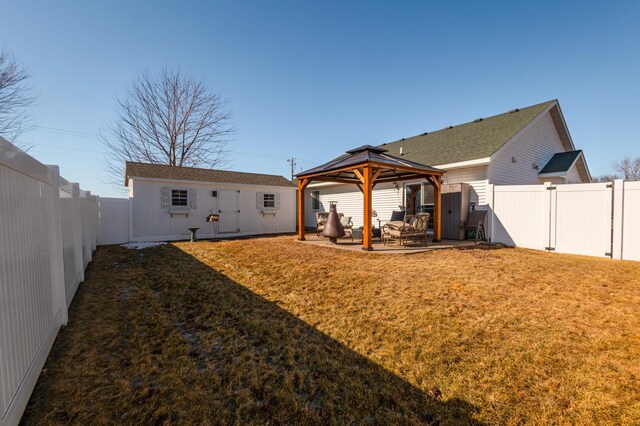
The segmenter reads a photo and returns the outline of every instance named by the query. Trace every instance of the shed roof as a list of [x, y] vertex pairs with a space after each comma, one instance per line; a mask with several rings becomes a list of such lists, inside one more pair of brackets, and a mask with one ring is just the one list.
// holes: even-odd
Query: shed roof
[[548, 108], [557, 103], [557, 99], [485, 118], [480, 118], [474, 121], [411, 137], [380, 145], [392, 155], [400, 155], [400, 148], [402, 148], [402, 158], [420, 163], [432, 165], [442, 165], [490, 157], [521, 130]]
[[554, 154], [553, 156], [547, 163], [539, 173], [539, 174], [562, 173], [567, 172], [575, 162], [582, 153], [582, 150], [574, 150], [576, 151], [571, 151], [559, 153]]
[[240, 184], [252, 185], [294, 187], [295, 185], [283, 176], [210, 169], [187, 167], [182, 167], [165, 165], [134, 162], [126, 162], [125, 177], [125, 186], [128, 185], [128, 179], [135, 177], [144, 178], [167, 179], [186, 181], [193, 181]]

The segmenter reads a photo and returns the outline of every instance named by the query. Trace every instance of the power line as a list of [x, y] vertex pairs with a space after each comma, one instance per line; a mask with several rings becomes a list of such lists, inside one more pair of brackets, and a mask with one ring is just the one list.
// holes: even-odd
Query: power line
[[[97, 134], [81, 131], [50, 127], [40, 126], [33, 126], [33, 130], [44, 132], [94, 139], [99, 141], [99, 135]], [[231, 155], [236, 155], [252, 157], [282, 159], [287, 159], [289, 162], [290, 157], [287, 155], [252, 153], [237, 151], [231, 151]], [[71, 149], [81, 151], [85, 151], [80, 149], [56, 146], [35, 144], [37, 146], [47, 146], [60, 149]], [[300, 158], [296, 158], [296, 160], [312, 164], [319, 164], [318, 162]], [[103, 153], [105, 152], [92, 151], [86, 150], [88, 152]]]

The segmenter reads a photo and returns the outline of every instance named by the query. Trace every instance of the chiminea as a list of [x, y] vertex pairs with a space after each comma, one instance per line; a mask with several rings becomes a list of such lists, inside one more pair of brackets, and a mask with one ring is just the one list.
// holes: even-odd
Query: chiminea
[[340, 221], [337, 211], [336, 206], [336, 202], [330, 202], [330, 211], [325, 225], [323, 230], [322, 235], [329, 238], [331, 243], [336, 244], [337, 242], [337, 238], [344, 236], [345, 234], [344, 228]]

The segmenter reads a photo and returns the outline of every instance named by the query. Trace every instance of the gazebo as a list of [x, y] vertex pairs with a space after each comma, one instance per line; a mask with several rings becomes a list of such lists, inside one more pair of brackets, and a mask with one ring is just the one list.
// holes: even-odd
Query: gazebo
[[386, 154], [387, 150], [367, 145], [348, 151], [343, 155], [322, 165], [297, 174], [298, 186], [298, 240], [305, 241], [304, 206], [304, 191], [311, 181], [346, 183], [356, 185], [363, 194], [363, 220], [363, 250], [372, 251], [372, 191], [376, 184], [388, 182], [395, 182], [420, 179], [425, 179], [434, 187], [434, 214], [433, 223], [434, 233], [433, 242], [441, 241], [441, 188], [442, 176], [445, 172], [439, 169]]

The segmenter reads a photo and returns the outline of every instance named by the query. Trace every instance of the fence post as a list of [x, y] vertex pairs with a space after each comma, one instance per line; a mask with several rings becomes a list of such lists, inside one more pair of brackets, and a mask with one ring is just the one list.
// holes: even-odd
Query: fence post
[[613, 221], [612, 225], [613, 229], [612, 242], [612, 259], [622, 259], [623, 233], [623, 228], [624, 190], [624, 181], [621, 179], [615, 179], [613, 187]]
[[494, 184], [488, 184], [486, 188], [487, 193], [486, 196], [488, 202], [489, 214], [490, 216], [488, 222], [488, 233], [487, 237], [489, 242], [493, 242], [494, 238]]
[[74, 254], [76, 269], [76, 279], [80, 282], [84, 282], [84, 270], [83, 261], [82, 240], [81, 217], [81, 207], [79, 195], [80, 195], [80, 188], [79, 183], [72, 183], [73, 192], [74, 218], [73, 222], [74, 224], [73, 230], [74, 250]]
[[544, 250], [555, 250], [555, 238], [553, 237], [555, 234], [555, 224], [553, 218], [553, 212], [555, 207], [555, 203], [553, 199], [553, 193], [552, 189], [556, 186], [549, 182], [545, 182], [544, 185], [546, 193], [544, 200], [545, 205], [544, 208], [544, 225], [543, 229], [547, 231], [544, 237], [545, 244], [539, 249]]
[[134, 220], [134, 204], [133, 183], [129, 181], [129, 185], [128, 191], [129, 189], [128, 208], [128, 242], [134, 242], [134, 230], [133, 226]]
[[64, 270], [64, 260], [63, 256], [64, 248], [63, 244], [62, 227], [60, 196], [60, 178], [58, 166], [50, 165], [48, 167], [52, 175], [52, 186], [51, 213], [49, 216], [49, 252], [52, 294], [52, 309], [55, 315], [58, 311], [61, 315], [61, 321], [64, 326], [68, 323], [68, 314], [66, 300], [66, 292]]

